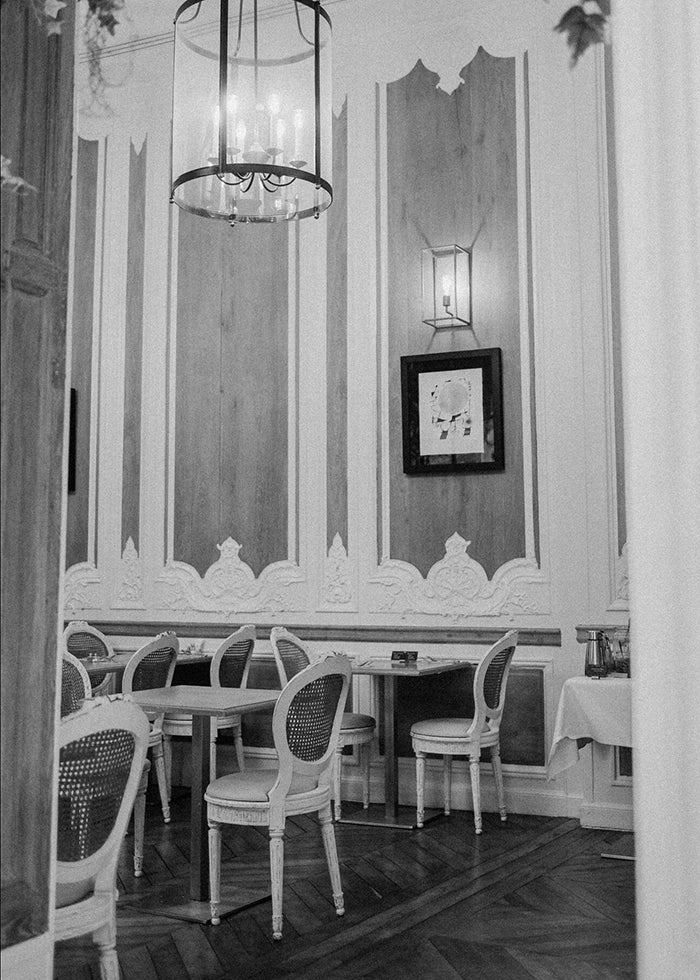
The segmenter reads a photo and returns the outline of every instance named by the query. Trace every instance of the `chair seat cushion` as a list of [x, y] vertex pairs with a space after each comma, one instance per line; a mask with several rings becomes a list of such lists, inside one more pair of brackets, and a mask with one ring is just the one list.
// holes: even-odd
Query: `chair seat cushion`
[[345, 712], [342, 717], [340, 732], [357, 729], [369, 728], [374, 729], [375, 725], [375, 719], [371, 716], [359, 713]]
[[[418, 736], [439, 739], [449, 739], [462, 738], [467, 739], [467, 733], [473, 722], [472, 718], [437, 718], [414, 723], [411, 728], [411, 736]], [[488, 727], [485, 723], [483, 731]]]
[[[277, 770], [249, 770], [220, 777], [210, 783], [206, 791], [205, 798], [209, 801], [221, 800], [227, 802], [267, 802], [269, 792], [275, 783], [278, 774]], [[288, 796], [292, 796], [314, 791], [318, 784], [315, 778], [307, 776], [295, 775], [292, 780]]]

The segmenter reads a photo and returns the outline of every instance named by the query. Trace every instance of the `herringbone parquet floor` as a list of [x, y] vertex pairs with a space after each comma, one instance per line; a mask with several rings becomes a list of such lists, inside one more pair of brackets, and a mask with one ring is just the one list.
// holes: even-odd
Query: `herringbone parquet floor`
[[[627, 835], [582, 829], [577, 820], [511, 815], [504, 827], [495, 815], [484, 814], [484, 835], [475, 837], [471, 813], [456, 812], [414, 832], [335, 825], [347, 911], [342, 919], [334, 913], [318, 826], [312, 816], [288, 820], [285, 862], [284, 939], [272, 942], [269, 900], [225, 920], [218, 927], [190, 924], [133, 911], [124, 904], [155, 884], [187, 874], [189, 801], [186, 797], [174, 803], [172, 824], [162, 825], [158, 806], [148, 807], [144, 877], [137, 881], [131, 873], [132, 838], [126, 838], [120, 869], [120, 907], [118, 915], [118, 951], [124, 980], [267, 980], [271, 978], [409, 980], [603, 980], [635, 977], [634, 926], [634, 863], [602, 859], [599, 855]], [[239, 880], [261, 880], [269, 875], [267, 836], [256, 828], [230, 827], [225, 834], [222, 872]], [[56, 945], [55, 980], [98, 980], [97, 955], [88, 937]]]

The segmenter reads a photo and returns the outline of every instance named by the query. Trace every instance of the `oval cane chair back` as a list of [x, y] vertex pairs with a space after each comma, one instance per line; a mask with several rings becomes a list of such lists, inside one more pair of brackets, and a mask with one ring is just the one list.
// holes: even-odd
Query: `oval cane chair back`
[[311, 658], [301, 640], [284, 627], [273, 627], [270, 632], [270, 639], [280, 682], [281, 689], [285, 687], [288, 681], [311, 663]]
[[330, 654], [308, 666], [289, 681], [276, 703], [273, 715], [273, 737], [279, 761], [279, 779], [269, 794], [271, 803], [278, 793], [285, 793], [295, 773], [320, 778], [328, 775], [339, 735], [345, 701], [352, 671], [349, 660], [344, 655]]
[[[122, 692], [129, 693], [136, 691], [167, 687], [171, 685], [179, 650], [179, 640], [173, 632], [163, 632], [136, 651], [129, 660], [124, 671], [122, 682]], [[161, 728], [164, 712], [157, 715], [148, 713], [154, 727]]]
[[92, 933], [100, 949], [101, 976], [107, 980], [118, 980], [119, 972], [116, 950], [116, 878], [119, 853], [143, 770], [148, 743], [149, 725], [145, 713], [135, 704], [119, 696], [88, 700], [79, 711], [67, 716], [60, 724], [58, 794], [58, 827], [56, 861], [56, 941]]
[[90, 678], [80, 660], [64, 649], [62, 656], [61, 707], [61, 719], [79, 709], [84, 700], [92, 697], [92, 690]]
[[473, 690], [475, 710], [474, 715], [474, 731], [479, 732], [486, 726], [491, 733], [498, 732], [503, 712], [507, 684], [511, 663], [517, 647], [519, 633], [512, 629], [493, 645], [477, 666], [474, 677]]
[[[85, 621], [72, 621], [66, 627], [63, 634], [63, 641], [64, 649], [80, 660], [85, 659], [89, 660], [110, 659], [114, 658], [114, 652], [106, 636], [95, 627], [91, 626]], [[90, 679], [91, 687], [93, 696], [100, 696], [108, 692], [111, 681], [110, 674], [93, 674]]]
[[221, 644], [212, 658], [210, 669], [210, 682], [212, 687], [241, 688], [246, 688], [255, 644], [256, 632], [254, 625], [245, 625], [226, 638]]

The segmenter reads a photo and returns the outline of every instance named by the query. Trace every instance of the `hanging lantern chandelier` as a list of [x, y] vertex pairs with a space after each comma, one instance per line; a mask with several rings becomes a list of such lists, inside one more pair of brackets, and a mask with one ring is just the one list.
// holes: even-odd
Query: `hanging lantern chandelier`
[[332, 124], [331, 91], [331, 22], [317, 0], [231, 0], [185, 0], [175, 15], [171, 202], [192, 213], [237, 223], [282, 221], [310, 216], [318, 217], [332, 202], [331, 170]]

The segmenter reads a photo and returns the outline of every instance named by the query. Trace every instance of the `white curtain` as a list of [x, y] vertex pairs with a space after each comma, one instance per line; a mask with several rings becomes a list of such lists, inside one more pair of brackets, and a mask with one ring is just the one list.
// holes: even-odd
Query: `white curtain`
[[700, 976], [700, 3], [696, 0], [618, 0], [613, 5], [612, 35], [619, 198], [622, 311], [622, 356], [633, 687], [634, 801], [637, 888], [638, 972], [639, 980], [697, 980]]

